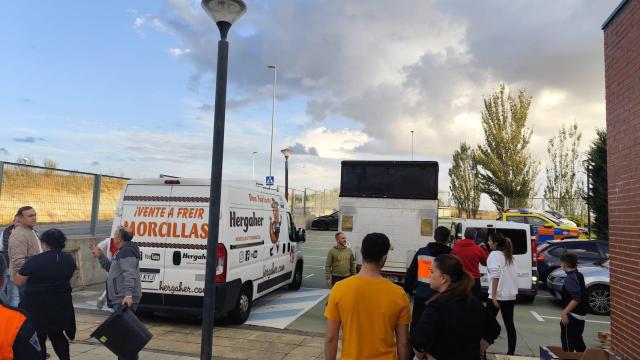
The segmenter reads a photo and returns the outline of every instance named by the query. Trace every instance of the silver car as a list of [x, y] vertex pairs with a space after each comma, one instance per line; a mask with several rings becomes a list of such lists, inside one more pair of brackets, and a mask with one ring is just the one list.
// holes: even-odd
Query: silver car
[[[579, 266], [578, 269], [584, 276], [586, 288], [588, 306], [591, 312], [597, 315], [610, 315], [610, 291], [609, 262], [607, 261], [601, 266]], [[547, 286], [551, 294], [556, 298], [561, 300], [561, 294], [564, 281], [566, 277], [566, 273], [561, 269], [557, 269], [550, 274], [547, 280]]]

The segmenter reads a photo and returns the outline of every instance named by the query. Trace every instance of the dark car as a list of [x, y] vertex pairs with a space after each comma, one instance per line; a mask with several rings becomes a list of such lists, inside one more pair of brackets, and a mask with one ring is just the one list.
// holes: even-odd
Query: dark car
[[333, 214], [318, 217], [313, 220], [311, 224], [311, 229], [330, 230], [338, 230], [339, 215], [339, 211], [332, 213]]
[[539, 281], [543, 284], [546, 284], [547, 276], [560, 267], [560, 257], [567, 252], [577, 255], [579, 265], [587, 266], [600, 265], [604, 263], [609, 258], [609, 245], [607, 241], [601, 240], [555, 240], [546, 242], [539, 247], [537, 253]]

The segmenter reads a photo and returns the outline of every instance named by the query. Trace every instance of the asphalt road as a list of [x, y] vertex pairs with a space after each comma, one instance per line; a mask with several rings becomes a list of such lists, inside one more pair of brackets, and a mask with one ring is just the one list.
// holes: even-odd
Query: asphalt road
[[[516, 305], [514, 317], [518, 336], [516, 354], [530, 356], [538, 356], [540, 345], [560, 345], [560, 328], [559, 324], [562, 307], [554, 298], [545, 291], [541, 291], [533, 304], [521, 303]], [[307, 242], [302, 246], [305, 259], [303, 282], [304, 287], [318, 288], [326, 287], [324, 280], [324, 264], [328, 250], [335, 244], [334, 232], [328, 231], [307, 231]], [[287, 329], [321, 332], [325, 330], [326, 320], [323, 316], [326, 300], [319, 303], [289, 325]], [[589, 315], [584, 334], [584, 339], [587, 346], [598, 346], [597, 337], [598, 331], [608, 331], [610, 327], [610, 317], [606, 316]], [[491, 351], [505, 353], [507, 349], [506, 334], [503, 329], [503, 333], [496, 343], [492, 346]]]

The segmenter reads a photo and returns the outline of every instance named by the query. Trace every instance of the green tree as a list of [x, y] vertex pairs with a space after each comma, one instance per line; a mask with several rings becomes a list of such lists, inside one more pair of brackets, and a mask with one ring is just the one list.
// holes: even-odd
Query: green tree
[[589, 186], [587, 195], [585, 199], [589, 205], [591, 210], [595, 214], [594, 223], [594, 231], [599, 239], [608, 239], [609, 222], [608, 215], [608, 195], [607, 172], [607, 135], [606, 130], [598, 129], [596, 136], [587, 153], [587, 158], [585, 162], [586, 171], [589, 177]]
[[551, 162], [547, 164], [546, 171], [546, 179], [547, 181], [544, 192], [544, 196], [547, 203], [554, 210], [562, 212], [567, 215], [576, 215], [580, 213], [581, 199], [583, 197], [582, 184], [577, 178], [579, 166], [580, 156], [579, 147], [582, 135], [578, 130], [578, 125], [575, 123], [567, 129], [563, 125], [558, 134], [548, 140], [547, 152]]
[[480, 202], [480, 198], [481, 192], [478, 180], [478, 168], [474, 161], [475, 151], [463, 141], [460, 146], [453, 154], [453, 161], [448, 173], [451, 179], [450, 186], [451, 194], [453, 202], [458, 208], [461, 213], [463, 210], [468, 218], [475, 218], [477, 214]]
[[528, 206], [528, 201], [535, 193], [535, 180], [538, 173], [539, 165], [532, 157], [527, 150], [533, 132], [526, 127], [529, 109], [531, 105], [531, 97], [527, 96], [524, 90], [519, 90], [517, 95], [506, 94], [506, 86], [502, 83], [497, 92], [484, 99], [484, 110], [482, 114], [482, 123], [486, 142], [478, 147], [475, 159], [479, 167], [478, 178], [482, 192], [486, 193], [499, 211], [504, 211], [505, 198], [509, 199], [509, 207]]

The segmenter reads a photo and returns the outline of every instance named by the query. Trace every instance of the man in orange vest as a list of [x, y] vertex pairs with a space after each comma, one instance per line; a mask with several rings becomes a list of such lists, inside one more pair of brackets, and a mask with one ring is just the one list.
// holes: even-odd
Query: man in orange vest
[[[38, 360], [42, 358], [41, 349], [36, 332], [30, 321], [25, 314], [18, 309], [6, 306], [0, 301], [0, 331], [0, 360], [23, 360]], [[0, 288], [4, 279], [0, 278]]]

